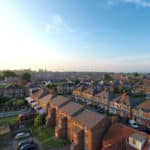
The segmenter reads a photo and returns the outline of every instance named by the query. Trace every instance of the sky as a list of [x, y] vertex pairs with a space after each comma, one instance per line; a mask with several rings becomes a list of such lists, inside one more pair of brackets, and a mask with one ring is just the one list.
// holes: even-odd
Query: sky
[[0, 70], [7, 69], [29, 69], [37, 70], [40, 68], [55, 71], [91, 71], [126, 72], [150, 72], [150, 0], [0, 0]]

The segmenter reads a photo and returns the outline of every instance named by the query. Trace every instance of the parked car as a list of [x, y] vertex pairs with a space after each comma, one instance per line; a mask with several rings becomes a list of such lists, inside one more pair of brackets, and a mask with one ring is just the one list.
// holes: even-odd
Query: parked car
[[19, 132], [21, 133], [17, 133], [15, 137], [16, 140], [19, 140], [24, 139], [31, 136], [32, 135], [28, 132]]
[[33, 150], [37, 149], [37, 145], [33, 143], [34, 144], [26, 144], [22, 146], [21, 146], [20, 150]]
[[100, 108], [96, 110], [96, 111], [100, 113], [104, 113], [105, 112], [104, 108]]
[[138, 126], [135, 120], [129, 120], [129, 122], [130, 126], [136, 129], [140, 127]]
[[22, 147], [24, 145], [29, 144], [33, 144], [34, 143], [33, 140], [25, 140], [27, 141], [22, 141], [18, 143], [18, 149]]

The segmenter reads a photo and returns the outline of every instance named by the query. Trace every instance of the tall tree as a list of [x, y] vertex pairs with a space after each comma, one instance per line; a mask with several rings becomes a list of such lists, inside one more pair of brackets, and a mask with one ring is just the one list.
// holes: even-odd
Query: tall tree
[[22, 75], [22, 79], [27, 81], [31, 81], [31, 74], [27, 72], [26, 72]]

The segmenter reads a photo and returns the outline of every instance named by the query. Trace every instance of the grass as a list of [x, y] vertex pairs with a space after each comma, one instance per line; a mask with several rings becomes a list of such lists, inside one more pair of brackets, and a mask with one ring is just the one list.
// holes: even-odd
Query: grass
[[13, 116], [11, 117], [6, 117], [0, 118], [0, 125], [3, 124], [8, 124], [6, 123], [13, 124], [14, 124], [18, 122], [17, 116]]
[[32, 124], [31, 129], [33, 133], [36, 137], [41, 143], [44, 149], [47, 150], [50, 148], [54, 148], [61, 147], [68, 144], [69, 142], [68, 140], [64, 139], [56, 139], [54, 136], [55, 131], [54, 128], [47, 128], [44, 126], [38, 127], [34, 127]]

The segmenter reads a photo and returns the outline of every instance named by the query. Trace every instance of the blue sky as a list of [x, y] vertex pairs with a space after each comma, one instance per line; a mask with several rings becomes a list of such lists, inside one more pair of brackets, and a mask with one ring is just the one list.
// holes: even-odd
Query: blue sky
[[66, 71], [113, 71], [121, 72], [134, 71], [145, 72], [150, 71], [150, 45], [149, 47], [150, 39], [150, 29], [149, 31], [150, 23], [150, 0], [7, 0], [3, 1], [0, 1], [0, 49], [1, 53], [0, 58], [0, 69], [13, 69], [30, 68], [32, 69], [45, 68], [49, 70]]

